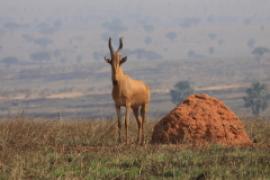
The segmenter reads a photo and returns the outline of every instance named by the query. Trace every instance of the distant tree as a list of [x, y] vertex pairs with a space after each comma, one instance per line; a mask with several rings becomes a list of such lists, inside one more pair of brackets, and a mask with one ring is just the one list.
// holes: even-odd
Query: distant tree
[[31, 35], [27, 34], [22, 34], [22, 38], [28, 42], [33, 42], [34, 39]]
[[215, 33], [208, 33], [208, 36], [211, 40], [215, 40], [217, 38], [217, 34]]
[[243, 22], [245, 25], [250, 25], [252, 21], [252, 19], [250, 18], [245, 18]]
[[37, 38], [33, 40], [33, 42], [41, 46], [41, 47], [45, 47], [44, 48], [51, 44], [52, 44], [53, 41], [51, 39], [44, 37], [40, 37], [42, 38]]
[[252, 84], [251, 87], [246, 90], [246, 95], [243, 99], [245, 103], [245, 107], [250, 108], [254, 116], [259, 116], [261, 112], [265, 110], [268, 106], [269, 95], [265, 84], [261, 84], [260, 82], [256, 82]]
[[170, 40], [170, 41], [174, 41], [177, 37], [177, 33], [175, 32], [169, 32], [166, 34], [166, 38]]
[[264, 55], [265, 54], [270, 52], [270, 49], [265, 47], [256, 47], [252, 52], [252, 53], [255, 57], [257, 61], [258, 59], [258, 61], [261, 60]]
[[41, 52], [35, 52], [30, 55], [31, 59], [37, 61], [47, 61], [51, 59], [51, 56], [49, 52], [43, 51], [39, 51]]
[[56, 27], [46, 22], [41, 22], [43, 23], [38, 24], [36, 27], [39, 32], [43, 34], [48, 34], [46, 35], [51, 34], [52, 34], [56, 32], [57, 30], [57, 28], [54, 28]]
[[215, 50], [215, 48], [213, 47], [209, 47], [208, 50], [209, 54], [213, 54]]
[[152, 43], [152, 38], [148, 36], [146, 38], [145, 36], [144, 42], [147, 46], [148, 45]]
[[220, 46], [223, 45], [224, 41], [223, 39], [219, 39], [218, 42], [218, 43]]
[[146, 50], [142, 48], [137, 48], [137, 49], [129, 51], [129, 53], [127, 54], [134, 55], [135, 55], [137, 59], [144, 59], [153, 60], [162, 59], [162, 55], [154, 51], [148, 50]]
[[42, 37], [36, 38], [31, 35], [27, 34], [23, 34], [22, 36], [24, 40], [26, 40], [28, 42], [34, 43], [42, 47], [44, 47], [44, 48], [53, 43], [53, 41], [47, 37]]
[[128, 30], [127, 26], [125, 26], [121, 20], [122, 19], [115, 18], [110, 21], [107, 21], [102, 24], [102, 27], [106, 29], [106, 31], [112, 32], [118, 34], [119, 34]]
[[21, 24], [14, 22], [10, 21], [3, 24], [3, 26], [4, 28], [10, 31], [14, 31], [26, 28], [30, 27], [29, 26], [29, 24]]
[[200, 18], [192, 17], [189, 17], [185, 18], [181, 18], [177, 20], [178, 25], [183, 28], [190, 28], [190, 27], [198, 25], [201, 21], [201, 20]]
[[187, 53], [188, 58], [193, 59], [201, 59], [205, 57], [203, 54], [198, 53], [193, 50], [189, 50]]
[[82, 62], [83, 59], [82, 55], [78, 55], [77, 54], [76, 59], [78, 63]]
[[154, 31], [154, 26], [153, 25], [145, 24], [144, 23], [143, 28], [146, 32], [151, 33]]
[[173, 89], [170, 91], [171, 99], [171, 100], [174, 104], [178, 104], [185, 100], [188, 96], [194, 93], [194, 91], [189, 81], [179, 81], [179, 82], [175, 84]]
[[10, 65], [18, 63], [18, 58], [13, 56], [7, 56], [9, 57], [4, 57], [0, 62], [4, 63], [8, 65]]
[[7, 56], [9, 57], [4, 57], [4, 58], [0, 60], [0, 64], [1, 63], [5, 64], [8, 69], [11, 65], [14, 65], [18, 63], [19, 61], [17, 57], [11, 56]]
[[56, 58], [59, 58], [62, 54], [62, 50], [60, 49], [55, 49], [52, 54], [54, 54], [52, 55]]
[[55, 28], [60, 28], [62, 26], [62, 22], [60, 19], [55, 21], [54, 22], [53, 24]]

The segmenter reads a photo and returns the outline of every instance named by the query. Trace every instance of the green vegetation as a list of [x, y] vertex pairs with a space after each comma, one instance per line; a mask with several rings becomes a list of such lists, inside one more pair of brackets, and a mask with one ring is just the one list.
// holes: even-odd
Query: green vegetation
[[175, 32], [169, 32], [164, 36], [171, 41], [175, 41], [177, 37], [177, 33]]
[[263, 58], [264, 54], [269, 53], [270, 51], [270, 49], [269, 49], [265, 47], [256, 47], [252, 52], [253, 56], [254, 55], [256, 60], [261, 60]]
[[265, 84], [261, 84], [260, 82], [255, 82], [257, 83], [253, 83], [251, 87], [246, 90], [247, 97], [246, 95], [243, 99], [245, 103], [245, 107], [250, 108], [251, 108], [253, 115], [258, 116], [259, 116], [261, 112], [265, 110], [268, 106], [268, 102], [270, 95], [268, 92]]
[[174, 90], [173, 88], [170, 92], [171, 97], [171, 101], [176, 104], [178, 104], [182, 102], [184, 100], [190, 95], [193, 94], [194, 91], [189, 81], [179, 81], [176, 85], [175, 83]]
[[[197, 148], [186, 145], [154, 145], [146, 144], [144, 147], [133, 144], [136, 137], [136, 125], [134, 121], [130, 123], [131, 130], [130, 134], [131, 142], [128, 146], [122, 144], [118, 146], [115, 142], [115, 122], [103, 120], [99, 121], [87, 121], [83, 120], [79, 121], [72, 120], [68, 121], [61, 121], [29, 119], [22, 117], [17, 117], [10, 119], [2, 119], [0, 122], [0, 179], [108, 179], [195, 179], [201, 177], [205, 177], [208, 179], [270, 179], [270, 124], [268, 120], [253, 121], [249, 120], [245, 121], [247, 131], [251, 137], [256, 142], [253, 147], [248, 147], [226, 148], [215, 145]], [[151, 121], [146, 124], [146, 135], [148, 142], [151, 136], [151, 132], [154, 122]]]

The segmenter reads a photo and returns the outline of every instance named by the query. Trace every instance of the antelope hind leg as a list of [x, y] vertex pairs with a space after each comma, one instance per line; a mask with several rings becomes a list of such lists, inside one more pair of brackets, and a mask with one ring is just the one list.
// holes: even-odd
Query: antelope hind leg
[[129, 116], [130, 106], [128, 106], [126, 107], [125, 120], [125, 137], [126, 135], [125, 143], [128, 144], [128, 130]]
[[142, 146], [145, 142], [144, 137], [144, 127], [146, 112], [146, 105], [144, 105], [146, 104], [142, 105], [141, 110], [142, 121], [141, 122], [141, 144]]
[[135, 108], [133, 108], [133, 112], [137, 122], [138, 128], [137, 136], [137, 140], [136, 143], [139, 144], [141, 140], [141, 131], [142, 123], [141, 119], [139, 115], [139, 108], [137, 107]]

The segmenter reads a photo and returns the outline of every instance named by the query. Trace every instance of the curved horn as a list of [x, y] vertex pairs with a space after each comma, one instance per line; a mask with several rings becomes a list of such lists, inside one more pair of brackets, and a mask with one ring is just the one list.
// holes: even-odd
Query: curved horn
[[111, 41], [112, 41], [111, 38], [110, 36], [108, 44], [110, 51], [111, 57], [112, 57], [114, 52]]
[[120, 51], [123, 47], [123, 39], [122, 36], [119, 40], [119, 47], [117, 51]]

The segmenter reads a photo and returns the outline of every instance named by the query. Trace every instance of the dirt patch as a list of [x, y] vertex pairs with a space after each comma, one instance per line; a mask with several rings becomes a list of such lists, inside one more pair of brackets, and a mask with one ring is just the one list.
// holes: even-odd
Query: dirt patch
[[205, 94], [196, 94], [187, 98], [183, 103], [179, 105], [163, 118], [155, 125], [153, 134], [151, 142], [155, 144], [158, 143], [188, 144], [201, 145], [211, 144], [234, 145], [251, 145], [252, 143], [245, 131], [244, 126], [238, 117], [229, 108], [225, 106], [223, 102], [213, 97], [211, 97]]
[[50, 95], [45, 98], [50, 99], [58, 99], [73, 98], [77, 98], [83, 96], [83, 93], [81, 92], [64, 92], [62, 93], [58, 93]]

